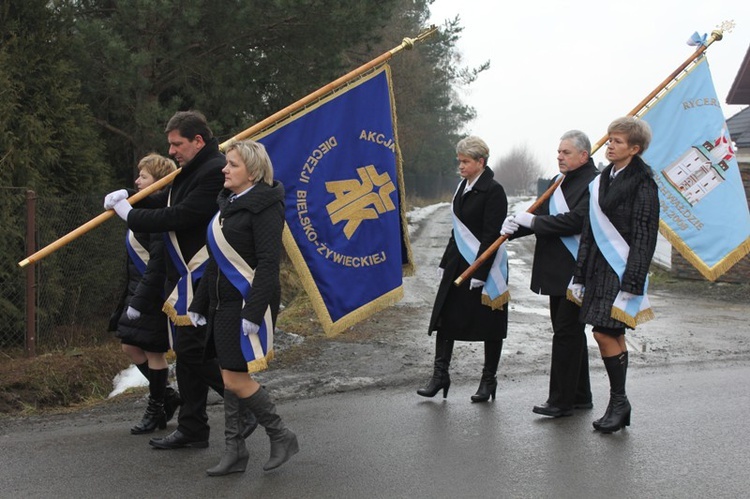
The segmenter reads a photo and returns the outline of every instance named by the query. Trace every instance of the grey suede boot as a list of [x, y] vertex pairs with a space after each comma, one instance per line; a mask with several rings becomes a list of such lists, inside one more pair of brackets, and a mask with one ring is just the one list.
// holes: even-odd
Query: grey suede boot
[[220, 476], [232, 473], [245, 472], [249, 456], [249, 454], [242, 436], [241, 429], [240, 402], [238, 397], [227, 389], [224, 396], [225, 430], [225, 451], [217, 465], [205, 471], [210, 476]]
[[263, 467], [265, 471], [271, 470], [280, 466], [300, 450], [296, 435], [290, 430], [286, 428], [280, 416], [276, 415], [276, 409], [270, 397], [264, 388], [260, 388], [256, 393], [247, 398], [239, 400], [241, 406], [245, 406], [251, 410], [256, 417], [259, 424], [264, 427], [270, 439], [270, 457]]

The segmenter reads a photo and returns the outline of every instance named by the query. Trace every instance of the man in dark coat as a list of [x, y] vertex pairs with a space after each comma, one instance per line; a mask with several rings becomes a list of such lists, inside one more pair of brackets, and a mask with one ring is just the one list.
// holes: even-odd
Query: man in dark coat
[[558, 150], [559, 171], [566, 176], [558, 190], [557, 197], [551, 197], [533, 214], [522, 212], [507, 218], [502, 231], [513, 239], [535, 233], [536, 241], [530, 289], [536, 293], [549, 296], [551, 321], [553, 330], [549, 393], [547, 402], [533, 407], [533, 413], [555, 417], [570, 416], [575, 408], [592, 408], [589, 374], [588, 354], [584, 323], [579, 321], [580, 308], [574, 303], [566, 299], [566, 291], [573, 275], [577, 253], [577, 242], [574, 238], [581, 233], [589, 202], [588, 185], [598, 172], [590, 156], [591, 148], [589, 139], [583, 132], [572, 130], [563, 134]]
[[212, 349], [206, 352], [206, 325], [194, 326], [190, 321], [187, 310], [208, 256], [206, 248], [206, 233], [208, 224], [218, 209], [216, 199], [223, 186], [224, 177], [221, 171], [225, 164], [225, 159], [203, 115], [196, 111], [177, 112], [169, 121], [165, 130], [169, 144], [169, 153], [182, 168], [170, 187], [139, 202], [132, 210], [126, 200], [118, 202], [114, 207], [120, 217], [126, 220], [131, 231], [167, 233], [165, 238], [167, 274], [165, 310], [174, 324], [174, 350], [176, 354], [176, 376], [183, 403], [179, 413], [177, 430], [163, 438], [152, 438], [149, 443], [156, 448], [167, 449], [186, 447], [204, 448], [208, 446], [209, 430], [206, 402], [209, 386], [223, 395], [224, 388], [219, 366]]

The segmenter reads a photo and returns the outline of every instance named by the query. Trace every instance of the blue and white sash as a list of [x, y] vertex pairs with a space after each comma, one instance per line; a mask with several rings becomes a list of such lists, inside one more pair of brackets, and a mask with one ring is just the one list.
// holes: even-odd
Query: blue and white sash
[[[189, 261], [185, 261], [180, 248], [175, 231], [169, 231], [165, 236], [165, 247], [180, 276], [175, 288], [169, 294], [162, 309], [176, 326], [192, 326], [191, 322], [187, 312], [188, 307], [193, 299], [195, 282], [202, 277], [209, 257], [205, 244]], [[171, 194], [167, 206], [171, 205]]]
[[[555, 215], [567, 213], [570, 211], [562, 191], [562, 184], [553, 193], [549, 205], [549, 209], [550, 215]], [[561, 240], [573, 257], [574, 260], [577, 259], [578, 250], [580, 241], [580, 234], [574, 234], [576, 235], [564, 236], [560, 236]], [[561, 174], [554, 180], [556, 181], [562, 174]]]
[[[227, 241], [221, 229], [220, 215], [218, 212], [211, 221], [207, 234], [207, 242], [212, 255], [221, 271], [233, 285], [243, 296], [243, 308], [252, 291], [252, 283], [255, 271], [235, 250]], [[267, 306], [258, 334], [244, 335], [241, 321], [236, 325], [242, 351], [247, 362], [249, 372], [257, 372], [268, 368], [268, 362], [274, 357], [273, 342], [274, 325], [273, 327], [271, 308]]]
[[[482, 290], [482, 303], [494, 309], [502, 309], [510, 298], [508, 287], [508, 259], [506, 242], [504, 242], [500, 247], [494, 257], [488, 277]], [[461, 221], [453, 210], [452, 215], [454, 236], [459, 252], [468, 263], [474, 262], [478, 255], [480, 242]], [[454, 196], [460, 196], [461, 182]]]
[[141, 276], [145, 273], [150, 256], [148, 251], [136, 238], [132, 230], [128, 230], [125, 239], [127, 251], [130, 258]]
[[[618, 276], [621, 283], [626, 268], [629, 251], [629, 246], [601, 209], [598, 195], [601, 176], [597, 176], [589, 185], [590, 193], [590, 202], [589, 215], [592, 232], [599, 249], [609, 264]], [[643, 295], [636, 295], [628, 301], [622, 298], [622, 289], [618, 292], [611, 311], [611, 317], [633, 328], [638, 324], [645, 322], [654, 318], [646, 292], [648, 285], [648, 278], [646, 278]]]

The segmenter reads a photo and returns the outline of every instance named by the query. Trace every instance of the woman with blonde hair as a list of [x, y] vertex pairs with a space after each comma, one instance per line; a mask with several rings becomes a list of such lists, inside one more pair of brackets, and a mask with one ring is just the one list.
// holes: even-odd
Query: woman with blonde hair
[[207, 323], [208, 347], [215, 346], [225, 388], [225, 451], [218, 464], [207, 470], [207, 475], [214, 476], [245, 471], [249, 455], [240, 432], [240, 413], [250, 410], [269, 435], [271, 448], [270, 457], [263, 467], [267, 471], [280, 466], [299, 450], [297, 436], [284, 425], [268, 393], [250, 374], [265, 369], [273, 356], [273, 331], [280, 304], [279, 270], [284, 220], [284, 187], [274, 179], [272, 164], [262, 144], [248, 140], [232, 143], [226, 150], [226, 165], [224, 169], [224, 188], [218, 196], [219, 211], [209, 225], [207, 237], [210, 259], [188, 312], [195, 324]]

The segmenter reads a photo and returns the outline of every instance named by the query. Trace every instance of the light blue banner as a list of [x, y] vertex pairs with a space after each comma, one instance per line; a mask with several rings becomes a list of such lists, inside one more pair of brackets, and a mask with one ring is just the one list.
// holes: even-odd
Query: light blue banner
[[713, 83], [706, 57], [701, 56], [694, 67], [642, 117], [652, 128], [653, 140], [643, 159], [654, 168], [661, 204], [661, 231], [675, 248], [708, 279], [715, 280], [750, 251], [750, 214], [733, 146]]

